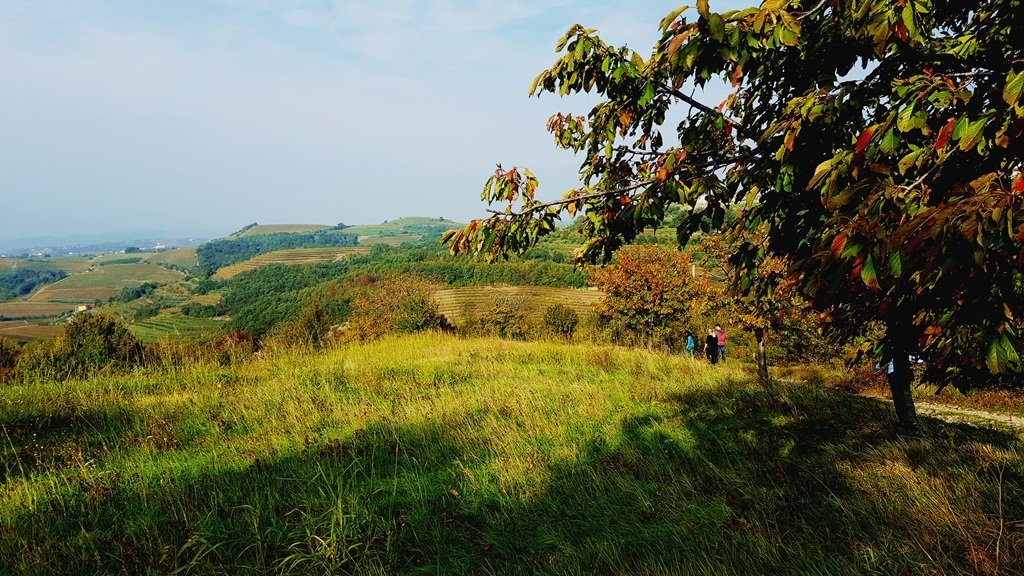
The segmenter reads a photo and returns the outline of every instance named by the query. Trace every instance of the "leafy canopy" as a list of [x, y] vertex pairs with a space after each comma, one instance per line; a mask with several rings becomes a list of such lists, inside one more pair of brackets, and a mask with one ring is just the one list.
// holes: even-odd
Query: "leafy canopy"
[[[695, 13], [682, 6], [660, 21], [660, 38], [648, 56], [604, 43], [594, 30], [574, 25], [556, 46], [561, 57], [534, 80], [530, 94], [596, 92], [602, 99], [587, 115], [555, 114], [548, 125], [557, 146], [582, 155], [581, 187], [550, 203], [536, 199], [537, 180], [526, 168], [498, 169], [484, 186], [482, 199], [506, 208], [443, 237], [453, 250], [483, 253], [492, 260], [525, 250], [552, 230], [560, 214], [584, 214], [580, 260], [604, 260], [645, 228], [661, 225], [668, 206], [685, 207], [676, 231], [682, 244], [697, 230], [723, 227], [726, 207], [739, 206], [741, 216], [727, 228], [735, 248], [731, 258], [740, 292], [757, 291], [756, 272], [767, 256], [783, 258], [786, 275], [815, 305], [854, 330], [872, 320], [886, 327], [873, 352], [889, 357], [914, 351], [932, 360], [935, 368], [972, 365], [996, 372], [1021, 369], [1021, 331], [1024, 326], [1024, 178], [1021, 174], [1024, 123], [1024, 0], [765, 0], [760, 6], [718, 14], [700, 0]], [[710, 83], [727, 83], [732, 87], [724, 102], [701, 102], [699, 93]], [[686, 115], [676, 126], [665, 126], [670, 109]]]

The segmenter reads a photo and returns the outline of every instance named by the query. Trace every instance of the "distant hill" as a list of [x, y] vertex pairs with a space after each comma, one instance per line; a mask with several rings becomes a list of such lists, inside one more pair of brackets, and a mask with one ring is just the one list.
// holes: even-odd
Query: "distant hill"
[[229, 238], [234, 238], [276, 233], [285, 233], [308, 232], [331, 228], [334, 226], [318, 224], [275, 224], [261, 225], [257, 224], [248, 226], [230, 235]]
[[385, 238], [402, 238], [402, 241], [432, 241], [438, 239], [443, 232], [452, 228], [462, 227], [464, 224], [443, 218], [413, 217], [405, 217], [378, 224], [345, 226], [344, 231], [359, 236], [359, 244], [388, 243], [394, 243], [378, 240]]

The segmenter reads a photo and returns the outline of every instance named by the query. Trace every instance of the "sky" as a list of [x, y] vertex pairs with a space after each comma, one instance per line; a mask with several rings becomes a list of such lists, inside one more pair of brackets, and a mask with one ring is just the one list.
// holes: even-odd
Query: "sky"
[[[575, 184], [579, 160], [554, 146], [544, 124], [554, 112], [586, 113], [586, 99], [527, 98], [529, 82], [555, 60], [554, 43], [574, 22], [598, 29], [605, 41], [648, 53], [657, 38], [657, 23], [678, 3], [647, 0], [608, 2], [593, 0], [385, 0], [363, 1], [289, 0], [0, 0], [0, 241], [45, 235], [129, 233], [152, 228], [183, 236], [220, 237], [249, 223], [374, 223], [405, 216], [446, 217], [464, 222], [484, 214], [479, 191], [496, 164], [529, 166], [541, 179], [541, 197], [555, 198]], [[712, 1], [712, 9], [721, 11], [742, 2]]]

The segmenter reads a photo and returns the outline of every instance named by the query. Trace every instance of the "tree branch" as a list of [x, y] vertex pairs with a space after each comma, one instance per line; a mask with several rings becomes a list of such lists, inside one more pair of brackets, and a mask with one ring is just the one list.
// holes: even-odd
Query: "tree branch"
[[745, 137], [749, 137], [746, 128], [738, 121], [731, 118], [718, 110], [700, 102], [676, 89], [663, 88], [664, 92], [679, 99], [693, 107], [708, 114], [721, 116], [723, 120], [734, 127], [738, 133]]
[[503, 212], [490, 209], [486, 209], [486, 211], [496, 215], [505, 216], [521, 216], [550, 207], [559, 206], [563, 206], [578, 201], [605, 197], [632, 191], [647, 185], [651, 184], [654, 180], [645, 180], [629, 186], [608, 191], [599, 191], [581, 195], [570, 198], [565, 198], [535, 205], [517, 212]]

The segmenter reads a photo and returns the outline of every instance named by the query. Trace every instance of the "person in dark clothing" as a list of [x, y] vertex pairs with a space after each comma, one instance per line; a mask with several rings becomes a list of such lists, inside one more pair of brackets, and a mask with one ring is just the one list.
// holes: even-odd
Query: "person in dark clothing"
[[704, 351], [710, 363], [713, 365], [717, 364], [718, 358], [718, 339], [717, 335], [713, 329], [711, 329], [708, 334], [705, 340]]

